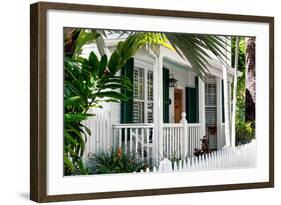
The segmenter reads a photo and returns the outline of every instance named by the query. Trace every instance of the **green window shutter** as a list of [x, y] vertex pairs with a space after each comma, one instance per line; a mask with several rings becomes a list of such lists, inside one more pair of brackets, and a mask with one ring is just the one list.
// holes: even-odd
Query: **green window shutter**
[[198, 83], [198, 77], [196, 77], [195, 80], [195, 88], [190, 87], [186, 87], [186, 111], [187, 113], [186, 118], [189, 124], [190, 123], [199, 123], [199, 100]]
[[225, 122], [225, 117], [224, 102], [224, 82], [225, 81], [221, 80], [221, 83], [222, 87], [221, 85], [222, 89], [222, 122]]
[[163, 68], [163, 122], [165, 123], [169, 123], [169, 69], [165, 68]]
[[[130, 91], [125, 89], [121, 89], [121, 93], [127, 96], [128, 97], [128, 101], [122, 101], [121, 104], [121, 123], [132, 123], [133, 121], [133, 91]], [[134, 59], [132, 58], [130, 58], [126, 63], [124, 67], [121, 70], [121, 75], [123, 76], [127, 76], [133, 85], [134, 64]]]

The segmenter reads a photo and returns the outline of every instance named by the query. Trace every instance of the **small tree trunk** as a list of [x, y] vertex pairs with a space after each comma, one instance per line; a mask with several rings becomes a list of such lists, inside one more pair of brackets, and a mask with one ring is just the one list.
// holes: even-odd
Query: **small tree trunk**
[[[225, 147], [227, 147], [231, 146], [231, 138], [230, 119], [231, 112], [229, 102], [229, 95], [230, 97], [231, 93], [229, 93], [229, 85], [230, 87], [228, 80], [228, 66], [232, 65], [227, 61], [227, 58], [226, 61], [227, 62], [230, 64], [226, 65], [223, 65], [223, 70], [222, 68], [223, 74], [223, 84], [224, 102], [224, 106], [225, 124], [225, 130], [224, 128], [225, 134]], [[227, 47], [227, 44], [226, 45]]]
[[246, 92], [245, 111], [245, 120], [246, 122], [250, 121], [254, 122], [255, 120], [255, 105], [256, 101], [255, 76], [255, 38], [253, 37], [249, 37], [251, 38], [246, 38], [246, 86]]
[[235, 56], [234, 74], [233, 91], [233, 96], [232, 113], [232, 118], [231, 123], [232, 121], [231, 132], [231, 143], [232, 147], [235, 147], [235, 126], [236, 110], [236, 106], [237, 88], [237, 83], [238, 67], [239, 49], [239, 37], [236, 37], [236, 41]]

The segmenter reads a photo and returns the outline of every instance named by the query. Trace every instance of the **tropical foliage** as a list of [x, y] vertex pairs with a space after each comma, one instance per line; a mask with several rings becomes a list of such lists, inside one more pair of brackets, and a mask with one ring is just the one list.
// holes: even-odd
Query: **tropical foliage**
[[173, 50], [179, 54], [182, 58], [190, 63], [193, 68], [200, 78], [204, 80], [206, 73], [209, 73], [210, 59], [215, 56], [224, 64], [226, 64], [226, 60], [228, 60], [228, 56], [226, 47], [227, 43], [227, 37], [213, 35], [201, 34], [170, 33], [135, 32], [130, 32], [128, 36], [135, 36], [144, 45], [148, 45], [148, 48], [155, 52], [156, 56], [159, 52], [159, 44]]
[[[237, 81], [237, 94], [236, 99], [237, 97], [236, 110], [236, 117], [235, 121], [236, 131], [236, 145], [240, 144], [244, 144], [250, 142], [255, 136], [255, 130], [253, 126], [253, 122], [246, 122], [246, 113], [245, 109], [246, 97], [246, 83], [245, 85], [246, 79], [246, 51], [245, 38], [240, 38], [239, 47], [238, 69], [241, 74], [238, 78]], [[232, 38], [232, 65], [234, 68], [234, 60], [235, 56], [234, 56], [236, 44], [235, 46], [235, 38]]]
[[251, 140], [255, 138], [255, 131], [252, 126], [252, 123], [250, 122], [240, 121], [236, 121], [236, 136], [235, 141], [236, 139], [236, 145], [245, 144], [251, 142]]
[[89, 173], [92, 174], [99, 174], [120, 173], [126, 173], [139, 172], [140, 170], [144, 170], [148, 167], [144, 162], [140, 160], [136, 154], [130, 153], [125, 153], [124, 148], [120, 148], [116, 149], [111, 148], [110, 150], [98, 153], [89, 158], [87, 165], [89, 168]]
[[164, 34], [173, 47], [176, 51], [182, 58], [187, 60], [192, 66], [192, 67], [200, 78], [204, 80], [207, 72], [209, 73], [210, 60], [212, 57], [214, 54], [222, 64], [227, 65], [226, 61], [228, 60], [228, 53], [227, 46], [231, 46], [227, 44], [227, 37], [211, 35], [203, 34], [195, 34], [173, 33], [166, 33]]
[[[237, 93], [236, 112], [236, 120], [243, 121], [245, 121], [245, 93], [246, 89], [245, 84], [245, 55], [246, 51], [245, 46], [245, 40], [244, 38], [240, 38], [239, 47], [238, 69], [241, 74], [238, 78], [237, 81]], [[232, 41], [232, 67], [234, 67], [235, 49], [236, 45], [235, 38], [233, 38]]]
[[246, 93], [245, 110], [246, 114], [245, 119], [248, 122], [252, 122], [252, 126], [255, 127], [255, 123], [256, 103], [256, 73], [255, 71], [256, 67], [255, 63], [256, 59], [255, 50], [256, 45], [256, 41], [255, 37], [247, 37], [246, 40], [246, 73], [247, 71], [246, 78]]
[[65, 54], [65, 59], [64, 66], [65, 70], [64, 87], [64, 139], [64, 169], [66, 175], [84, 174], [88, 173], [81, 159], [84, 153], [87, 137], [91, 134], [89, 129], [81, 122], [94, 115], [86, 113], [92, 107], [101, 107], [101, 102], [103, 101], [110, 102], [108, 101], [118, 102], [121, 100], [127, 100], [126, 96], [114, 90], [121, 88], [130, 89], [132, 88], [131, 82], [125, 76], [115, 76], [116, 72], [125, 64], [127, 59], [131, 57], [130, 55], [123, 55], [125, 50], [130, 51], [128, 44], [132, 43], [130, 40], [120, 43], [115, 51], [108, 60], [107, 56], [103, 55], [99, 60], [95, 53], [91, 52], [88, 58], [82, 58], [80, 55], [83, 45], [91, 41], [95, 41], [101, 35], [95, 31], [87, 32], [83, 29], [79, 31], [76, 30], [72, 31], [77, 37], [74, 44], [70, 46], [66, 40], [67, 48], [71, 48]]

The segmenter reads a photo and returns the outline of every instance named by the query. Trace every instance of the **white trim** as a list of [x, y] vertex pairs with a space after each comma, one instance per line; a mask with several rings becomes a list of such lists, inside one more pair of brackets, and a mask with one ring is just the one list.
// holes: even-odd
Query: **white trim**
[[148, 88], [147, 79], [147, 68], [145, 68], [144, 71], [144, 122], [147, 123], [148, 121], [148, 116], [147, 109], [148, 101], [147, 103], [148, 97], [148, 90], [147, 86]]
[[224, 145], [223, 143], [223, 139], [222, 134], [223, 136], [222, 129], [222, 79], [218, 77], [216, 77], [217, 91], [217, 149], [221, 149]]
[[202, 134], [205, 135], [206, 135], [205, 120], [205, 84], [199, 77], [198, 79], [198, 84], [199, 100], [199, 123], [204, 125], [202, 129]]
[[[158, 135], [159, 138], [158, 143], [161, 145], [163, 141], [163, 128], [162, 130], [163, 124], [163, 79], [163, 57], [160, 50], [160, 54], [158, 58], [158, 65], [157, 70], [155, 74], [156, 76], [158, 73], [158, 81], [155, 81], [156, 86], [154, 86], [158, 88], [158, 90], [157, 92], [155, 104], [159, 104], [158, 105], [156, 109], [158, 109], [158, 118], [159, 119], [155, 118], [155, 122], [158, 121], [158, 130], [159, 128]], [[164, 157], [163, 156], [163, 147], [161, 146], [159, 146], [159, 150], [160, 158]]]
[[[153, 87], [153, 101], [154, 99], [153, 108], [154, 112], [153, 114], [154, 124], [153, 141], [152, 139], [153, 143], [152, 155], [156, 162], [157, 160], [158, 162], [159, 152], [159, 121], [158, 123], [159, 116], [158, 99], [159, 91], [158, 86], [154, 86]], [[155, 62], [154, 60], [153, 71], [154, 71], [153, 80], [154, 85], [155, 85], [155, 83], [159, 81], [159, 75], [158, 77], [157, 72], [159, 65], [159, 60], [157, 56], [154, 56]]]
[[[133, 102], [143, 102], [144, 104], [144, 123], [148, 123], [148, 113], [147, 109], [148, 103], [154, 103], [154, 101], [148, 100], [148, 90], [147, 85], [148, 79], [147, 81], [148, 74], [148, 70], [152, 71], [154, 77], [155, 73], [153, 65], [156, 62], [153, 62], [153, 58], [149, 57], [144, 57], [143, 55], [141, 59], [139, 56], [135, 56], [134, 59], [134, 69], [137, 68], [143, 69], [143, 80], [144, 86], [143, 84], [144, 90], [144, 99], [133, 99]], [[133, 85], [134, 83], [136, 81], [133, 81]], [[154, 84], [154, 80], [153, 78], [153, 82]], [[155, 119], [154, 117], [153, 120]]]
[[228, 97], [228, 101], [229, 105], [228, 103], [229, 109], [229, 127], [230, 131], [229, 129], [230, 135], [230, 144], [231, 146], [235, 146], [235, 142], [234, 140], [234, 145], [232, 145], [232, 141], [233, 143], [231, 133], [232, 117], [231, 119], [232, 113], [232, 108], [231, 110], [232, 104], [232, 99], [231, 101], [232, 95], [232, 88], [231, 90], [232, 78], [229, 82], [228, 80], [228, 93], [229, 93]]
[[172, 57], [165, 56], [163, 60], [164, 67], [167, 67], [165, 68], [176, 70], [188, 72], [194, 72], [194, 71], [191, 66], [191, 65], [186, 64], [186, 63], [184, 64], [183, 62], [179, 61], [176, 60], [171, 58]]
[[155, 63], [155, 59], [151, 56], [141, 56], [137, 53], [138, 54], [134, 55], [134, 64], [139, 67], [143, 67], [142, 68], [144, 67], [148, 69], [153, 71], [153, 66]]

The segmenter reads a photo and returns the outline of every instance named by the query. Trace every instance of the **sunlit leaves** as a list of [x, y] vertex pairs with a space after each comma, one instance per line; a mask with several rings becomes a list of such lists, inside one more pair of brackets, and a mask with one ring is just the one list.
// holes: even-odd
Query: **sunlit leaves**
[[83, 174], [87, 174], [87, 170], [84, 165], [82, 158], [85, 149], [85, 145], [87, 138], [91, 133], [91, 130], [83, 124], [83, 121], [95, 115], [87, 113], [91, 107], [101, 107], [101, 102], [119, 102], [123, 100], [127, 100], [127, 96], [120, 93], [117, 89], [132, 89], [132, 84], [128, 78], [123, 76], [114, 76], [116, 74], [133, 54], [137, 48], [135, 46], [135, 38], [129, 39], [123, 43], [120, 43], [113, 55], [111, 55], [110, 60], [105, 54], [100, 57], [95, 53], [91, 52], [88, 58], [84, 58], [80, 55], [84, 45], [90, 42], [94, 42], [101, 35], [95, 31], [89, 32], [82, 28], [76, 42], [73, 57], [65, 56], [64, 61], [65, 74], [64, 83], [64, 159], [65, 173], [68, 175]]

